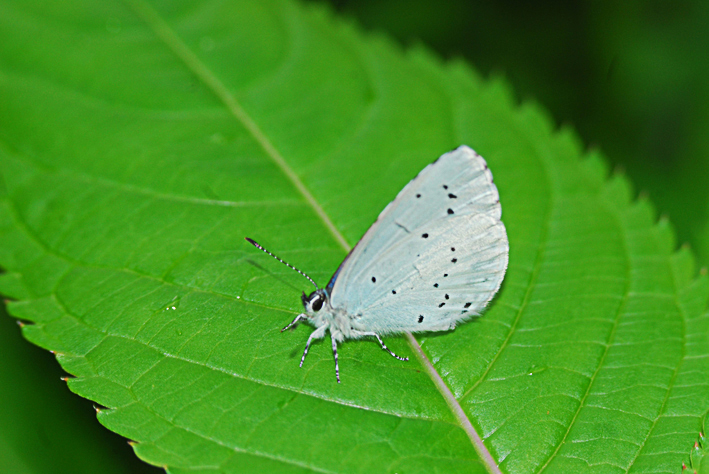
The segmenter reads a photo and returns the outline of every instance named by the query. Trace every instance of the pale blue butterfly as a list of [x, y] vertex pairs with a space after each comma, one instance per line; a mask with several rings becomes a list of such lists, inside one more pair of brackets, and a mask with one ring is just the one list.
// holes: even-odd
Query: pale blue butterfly
[[509, 245], [505, 227], [502, 222], [499, 195], [485, 160], [466, 145], [443, 155], [421, 171], [380, 214], [378, 218], [344, 260], [325, 288], [321, 288], [306, 274], [272, 254], [252, 239], [246, 238], [252, 244], [305, 276], [317, 289], [308, 296], [302, 295], [305, 312], [298, 315], [283, 331], [304, 321], [316, 328], [308, 339], [300, 364], [301, 368], [312, 340], [322, 338], [330, 331], [337, 381], [340, 382], [336, 343], [368, 336], [376, 337], [383, 349], [399, 360], [409, 360], [395, 355], [382, 341], [381, 335], [408, 332], [453, 330], [457, 323], [479, 314], [500, 288], [508, 263]]

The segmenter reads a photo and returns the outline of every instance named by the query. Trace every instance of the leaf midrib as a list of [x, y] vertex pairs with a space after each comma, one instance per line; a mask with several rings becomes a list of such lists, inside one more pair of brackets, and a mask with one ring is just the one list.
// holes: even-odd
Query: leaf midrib
[[[252, 118], [243, 108], [222, 82], [204, 65], [154, 9], [142, 0], [124, 0], [134, 11], [153, 31], [156, 35], [218, 98], [264, 150], [268, 156], [279, 168], [303, 197], [343, 249], [347, 252], [351, 251], [351, 246], [339, 231], [324, 210], [299, 177]], [[489, 472], [500, 473], [500, 471], [479, 435], [470, 424], [461, 423], [460, 427], [465, 431]], [[459, 419], [457, 412], [465, 413], [455, 397], [449, 389], [446, 391], [432, 380], [456, 418]], [[426, 366], [428, 375], [436, 374], [440, 376], [434, 367], [427, 358], [420, 362]], [[413, 336], [408, 335], [407, 340], [414, 350], [423, 353], [420, 345]]]

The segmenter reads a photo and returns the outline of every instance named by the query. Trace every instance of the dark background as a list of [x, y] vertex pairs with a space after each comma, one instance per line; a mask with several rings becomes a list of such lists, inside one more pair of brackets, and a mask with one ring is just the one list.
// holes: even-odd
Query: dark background
[[625, 170], [637, 191], [647, 193], [660, 215], [668, 215], [676, 231], [678, 244], [690, 243], [703, 267], [709, 262], [709, 231], [706, 227], [709, 210], [709, 57], [709, 2], [674, 0], [562, 1], [376, 0], [329, 0], [328, 5], [342, 16], [351, 18], [368, 30], [386, 32], [404, 45], [423, 43], [445, 58], [463, 57], [484, 76], [500, 75], [508, 80], [520, 101], [535, 100], [548, 110], [558, 125], [572, 125], [587, 146], [601, 148], [615, 170]]

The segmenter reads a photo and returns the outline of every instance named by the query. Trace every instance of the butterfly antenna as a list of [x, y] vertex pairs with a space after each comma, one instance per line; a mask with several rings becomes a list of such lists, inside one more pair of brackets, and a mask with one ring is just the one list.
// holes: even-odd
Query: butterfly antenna
[[301, 275], [305, 277], [314, 285], [316, 289], [319, 289], [318, 285], [316, 284], [314, 280], [302, 271], [285, 261], [280, 258], [263, 247], [251, 238], [245, 237], [247, 241], [260, 250], [266, 253], [277, 260], [282, 263], [301, 274]]

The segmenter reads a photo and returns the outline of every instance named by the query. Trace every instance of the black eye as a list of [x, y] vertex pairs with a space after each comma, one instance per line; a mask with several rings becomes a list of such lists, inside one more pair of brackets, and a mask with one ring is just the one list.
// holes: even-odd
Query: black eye
[[311, 303], [312, 309], [317, 312], [318, 311], [322, 308], [323, 303], [323, 299], [319, 296], [317, 296]]

